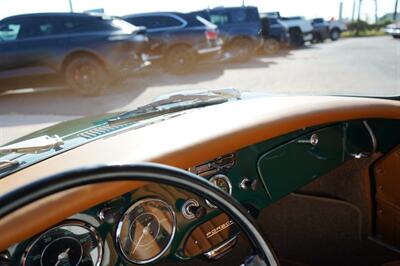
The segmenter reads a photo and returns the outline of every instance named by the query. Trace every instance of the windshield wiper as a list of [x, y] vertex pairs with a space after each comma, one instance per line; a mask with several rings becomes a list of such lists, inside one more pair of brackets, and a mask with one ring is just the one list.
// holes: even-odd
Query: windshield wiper
[[34, 154], [43, 152], [48, 151], [52, 149], [58, 149], [63, 148], [64, 142], [59, 136], [55, 135], [51, 137], [47, 135], [27, 140], [12, 144], [6, 146], [0, 147], [0, 153], [9, 153], [13, 152], [20, 153], [32, 153]]
[[0, 161], [0, 172], [9, 168], [13, 166], [16, 166], [20, 164], [18, 161], [14, 160], [6, 160], [4, 161]]
[[163, 115], [196, 108], [219, 104], [226, 102], [232, 99], [240, 99], [240, 93], [234, 89], [225, 89], [221, 90], [209, 91], [195, 93], [181, 94], [175, 94], [163, 99], [138, 108], [132, 111], [126, 112], [106, 121], [109, 125], [113, 125], [134, 122], [139, 122], [139, 121]]

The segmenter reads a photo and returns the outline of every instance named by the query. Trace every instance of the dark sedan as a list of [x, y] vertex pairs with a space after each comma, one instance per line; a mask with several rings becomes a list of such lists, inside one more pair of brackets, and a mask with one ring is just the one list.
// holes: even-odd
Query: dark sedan
[[0, 21], [0, 82], [8, 85], [1, 87], [9, 90], [33, 85], [32, 80], [36, 81], [38, 86], [42, 85], [49, 79], [56, 77], [64, 78], [71, 88], [82, 95], [97, 95], [112, 82], [125, 77], [134, 70], [140, 68], [144, 63], [141, 52], [146, 45], [148, 40], [145, 34], [145, 29], [134, 26], [119, 18], [102, 15], [63, 13], [43, 13], [14, 16], [6, 18]]
[[313, 28], [313, 42], [323, 42], [331, 36], [329, 23], [328, 23], [322, 18], [314, 18], [316, 19], [312, 19], [311, 21]]
[[159, 12], [155, 13], [146, 13], [130, 15], [124, 17], [125, 20], [137, 26], [146, 26], [150, 43], [148, 51], [151, 61], [161, 61], [167, 71], [177, 74], [185, 73], [193, 69], [196, 64], [200, 62], [217, 60], [220, 56], [222, 42], [219, 37], [217, 26], [211, 23], [205, 19], [195, 14], [188, 14], [173, 12]]

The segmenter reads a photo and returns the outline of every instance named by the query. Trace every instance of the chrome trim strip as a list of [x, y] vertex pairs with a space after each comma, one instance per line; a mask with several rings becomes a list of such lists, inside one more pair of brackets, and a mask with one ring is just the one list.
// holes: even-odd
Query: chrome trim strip
[[371, 138], [372, 146], [372, 153], [375, 153], [377, 150], [377, 140], [375, 135], [373, 131], [370, 126], [366, 120], [364, 120], [363, 123], [367, 130]]
[[204, 254], [208, 259], [212, 259], [215, 260], [219, 258], [231, 250], [236, 243], [237, 241], [237, 236], [235, 236], [219, 246], [212, 250], [205, 253]]
[[203, 54], [215, 52], [221, 51], [223, 49], [219, 46], [215, 47], [207, 48], [197, 50], [198, 55], [199, 54]]

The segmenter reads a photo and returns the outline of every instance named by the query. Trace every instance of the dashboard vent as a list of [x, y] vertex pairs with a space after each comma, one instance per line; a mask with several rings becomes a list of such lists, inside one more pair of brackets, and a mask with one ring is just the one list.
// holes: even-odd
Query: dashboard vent
[[197, 175], [203, 176], [204, 177], [214, 175], [225, 170], [227, 170], [233, 167], [235, 163], [235, 156], [232, 152], [231, 154], [225, 155], [217, 158], [213, 160], [208, 161], [202, 164], [189, 168], [188, 171]]
[[90, 129], [85, 131], [78, 134], [79, 136], [88, 139], [90, 139], [106, 134], [122, 128], [127, 126], [126, 125], [126, 124], [117, 125], [113, 126], [106, 124], [107, 125], [103, 125], [96, 127]]

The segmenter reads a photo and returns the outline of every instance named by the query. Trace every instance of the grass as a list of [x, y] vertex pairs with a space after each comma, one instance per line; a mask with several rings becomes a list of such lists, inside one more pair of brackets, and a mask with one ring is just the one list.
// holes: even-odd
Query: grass
[[342, 37], [368, 37], [381, 36], [385, 35], [384, 31], [382, 30], [365, 30], [367, 31], [362, 31], [357, 34], [355, 31], [351, 31], [343, 32], [341, 36]]

